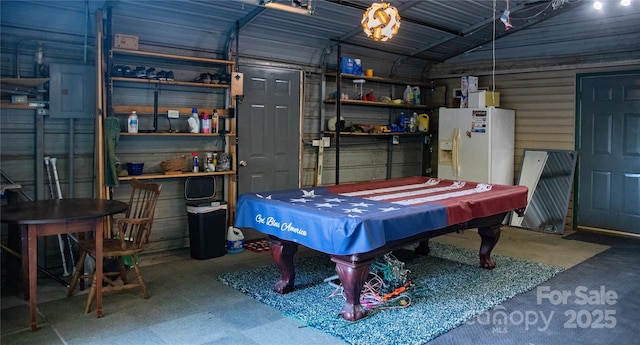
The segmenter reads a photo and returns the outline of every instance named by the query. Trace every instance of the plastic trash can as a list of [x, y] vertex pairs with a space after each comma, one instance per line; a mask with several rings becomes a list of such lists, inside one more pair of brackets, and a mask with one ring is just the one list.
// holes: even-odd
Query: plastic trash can
[[213, 199], [216, 191], [215, 184], [216, 181], [214, 176], [188, 177], [185, 182], [185, 196], [187, 208], [191, 258], [203, 260], [222, 256], [226, 254], [227, 210], [227, 202]]
[[218, 201], [213, 202], [203, 203], [188, 202], [187, 206], [190, 244], [190, 253], [192, 258], [203, 260], [223, 256], [226, 252], [227, 206], [226, 202]]

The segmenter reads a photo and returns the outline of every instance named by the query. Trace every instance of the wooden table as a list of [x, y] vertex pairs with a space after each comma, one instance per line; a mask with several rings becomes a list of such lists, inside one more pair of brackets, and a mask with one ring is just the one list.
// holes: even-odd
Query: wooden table
[[112, 200], [77, 198], [69, 199], [30, 201], [1, 207], [1, 223], [16, 224], [21, 225], [23, 284], [25, 296], [30, 302], [30, 324], [32, 332], [37, 330], [36, 318], [37, 280], [37, 237], [70, 233], [95, 231], [97, 287], [96, 295], [97, 317], [102, 317], [102, 290], [103, 254], [102, 250], [103, 240], [104, 217], [125, 211], [129, 207], [126, 203]]

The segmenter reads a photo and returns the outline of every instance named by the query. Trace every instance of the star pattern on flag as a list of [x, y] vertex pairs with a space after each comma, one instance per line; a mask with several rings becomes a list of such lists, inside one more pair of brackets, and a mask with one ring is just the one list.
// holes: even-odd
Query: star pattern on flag
[[[398, 203], [392, 205], [382, 200], [363, 198], [357, 196], [334, 194], [323, 188], [315, 188], [311, 189], [303, 189], [288, 191], [267, 196], [256, 194], [259, 198], [277, 200], [298, 205], [301, 207], [309, 207], [318, 210], [323, 210], [327, 212], [337, 212], [348, 218], [359, 218], [373, 216], [377, 213], [385, 213], [398, 211], [409, 205]], [[445, 189], [458, 189], [464, 187], [467, 182], [461, 181], [456, 181]], [[441, 181], [437, 179], [431, 179], [423, 183], [424, 186], [430, 185], [434, 186], [438, 185]], [[490, 189], [490, 186], [482, 186], [477, 187], [481, 189]]]
[[315, 195], [315, 190], [308, 191], [304, 190], [300, 190], [303, 192], [303, 197], [308, 197], [313, 198], [321, 196], [319, 195]]
[[341, 203], [341, 202], [346, 200], [347, 199], [339, 198], [335, 197], [337, 198], [325, 198], [325, 201], [328, 202], [332, 202]]
[[365, 208], [370, 206], [374, 204], [369, 203], [361, 202], [359, 203], [350, 203], [351, 206], [356, 207], [365, 207]]

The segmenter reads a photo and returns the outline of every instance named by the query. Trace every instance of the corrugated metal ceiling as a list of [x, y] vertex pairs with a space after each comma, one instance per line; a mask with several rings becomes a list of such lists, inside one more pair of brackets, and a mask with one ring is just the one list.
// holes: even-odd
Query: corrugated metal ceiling
[[[599, 13], [591, 8], [592, 0], [396, 0], [388, 2], [399, 10], [402, 20], [400, 31], [397, 36], [386, 42], [377, 42], [366, 37], [361, 28], [360, 22], [364, 11], [375, 0], [301, 0], [312, 1], [314, 15], [308, 16], [262, 7], [256, 0], [186, 0], [176, 1], [127, 0], [85, 1], [24, 2], [2, 1], [2, 24], [14, 27], [40, 25], [61, 31], [63, 25], [48, 25], [46, 20], [31, 20], [47, 14], [46, 7], [66, 8], [78, 13], [87, 5], [91, 14], [97, 9], [111, 9], [114, 32], [136, 34], [143, 45], [180, 49], [198, 50], [223, 57], [228, 54], [320, 66], [337, 43], [341, 42], [348, 55], [379, 58], [381, 66], [390, 66], [389, 75], [400, 65], [410, 65], [425, 70], [434, 64], [452, 59], [468, 59], [471, 51], [485, 60], [490, 55], [494, 34], [496, 48], [504, 48], [501, 58], [530, 58], [581, 54], [585, 52], [631, 52], [631, 56], [639, 57], [640, 25], [640, 1], [634, 0], [630, 7], [621, 7], [618, 0], [605, 0], [605, 9]], [[511, 22], [515, 28], [507, 31], [499, 18], [508, 5], [511, 12]], [[18, 9], [26, 6], [46, 8], [27, 12]], [[273, 0], [289, 5], [292, 0]], [[50, 18], [59, 22], [65, 18]]]

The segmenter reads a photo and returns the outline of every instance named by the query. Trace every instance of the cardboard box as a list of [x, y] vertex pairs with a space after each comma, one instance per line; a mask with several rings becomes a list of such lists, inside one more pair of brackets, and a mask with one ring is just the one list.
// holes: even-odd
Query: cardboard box
[[117, 48], [136, 50], [138, 49], [138, 38], [137, 36], [121, 34], [115, 34], [114, 41], [114, 47]]
[[500, 92], [484, 91], [480, 91], [478, 92], [470, 92], [469, 95], [468, 107], [471, 108], [500, 107]]
[[469, 92], [478, 92], [478, 78], [473, 76], [465, 76], [461, 78], [461, 95], [460, 108], [468, 108], [468, 102]]

